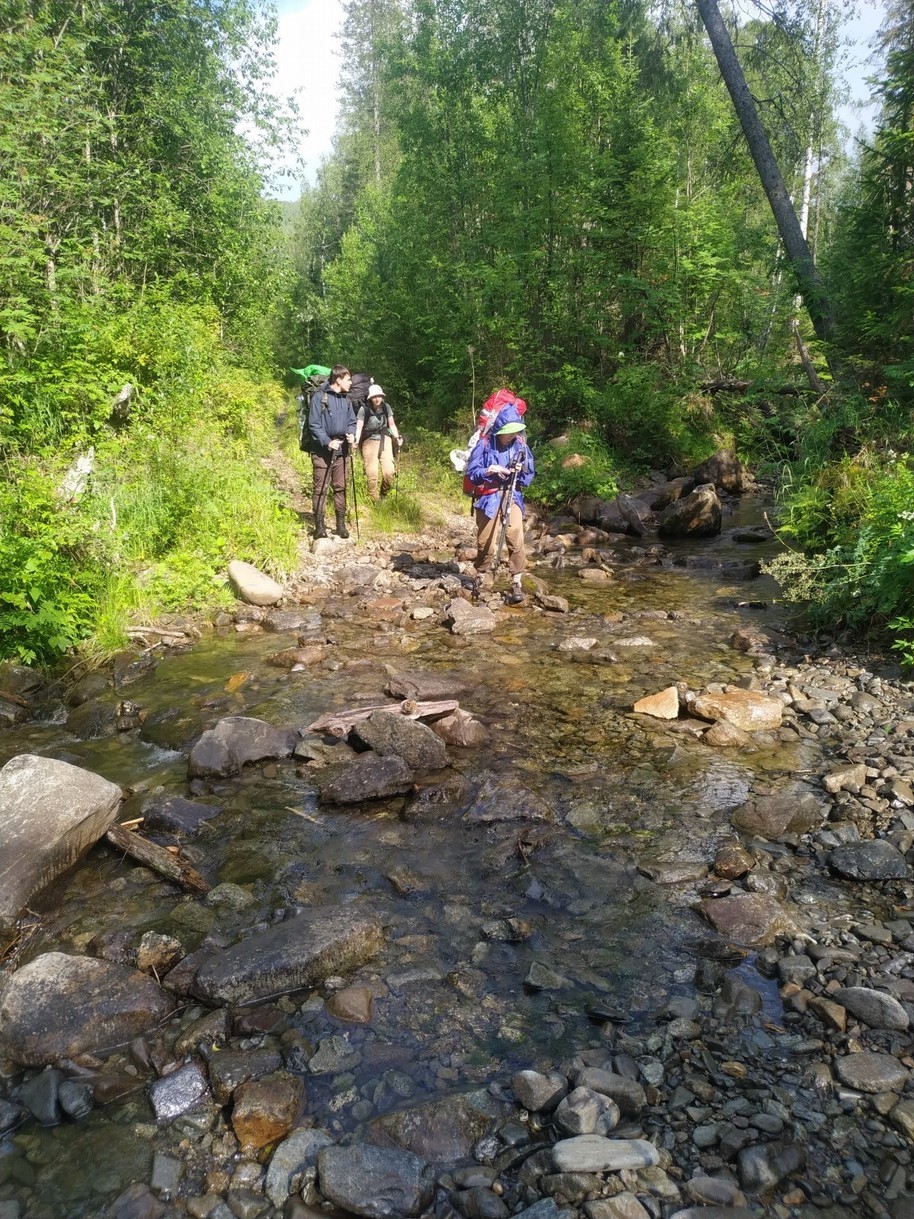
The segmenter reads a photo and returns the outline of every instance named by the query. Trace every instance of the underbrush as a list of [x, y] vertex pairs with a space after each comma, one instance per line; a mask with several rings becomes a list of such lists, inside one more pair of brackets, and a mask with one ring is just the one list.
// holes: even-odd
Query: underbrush
[[854, 453], [812, 468], [809, 464], [790, 475], [782, 490], [780, 535], [796, 546], [766, 566], [766, 570], [782, 583], [787, 599], [808, 602], [814, 621], [890, 637], [906, 664], [914, 664], [914, 463], [911, 454], [882, 448], [870, 442]]

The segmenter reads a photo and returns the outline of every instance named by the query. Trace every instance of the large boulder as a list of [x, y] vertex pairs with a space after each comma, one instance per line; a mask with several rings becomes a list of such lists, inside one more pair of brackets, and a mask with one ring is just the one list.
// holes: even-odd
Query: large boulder
[[744, 893], [720, 898], [707, 898], [702, 900], [698, 908], [720, 934], [733, 943], [747, 946], [772, 944], [778, 935], [789, 935], [795, 931], [795, 924], [787, 912], [776, 899], [765, 894]]
[[786, 835], [809, 833], [819, 829], [828, 818], [828, 807], [811, 790], [799, 788], [793, 791], [770, 795], [759, 795], [734, 810], [731, 820], [734, 827], [748, 834], [757, 835], [770, 841], [778, 841]]
[[408, 791], [413, 786], [413, 771], [399, 755], [381, 756], [373, 752], [366, 752], [344, 762], [331, 764], [317, 773], [316, 780], [321, 800], [327, 803], [343, 805], [354, 804], [373, 799], [382, 799]]
[[383, 935], [380, 923], [376, 918], [347, 907], [339, 909], [316, 908], [243, 940], [205, 962], [196, 976], [193, 991], [203, 999], [213, 1003], [244, 1004], [314, 985], [329, 976], [343, 974], [370, 959], [383, 945]]
[[718, 451], [694, 469], [690, 474], [696, 484], [710, 483], [719, 491], [730, 494], [738, 494], [743, 491], [746, 471], [733, 450], [723, 449]]
[[828, 861], [830, 868], [844, 878], [855, 880], [875, 880], [906, 879], [909, 875], [909, 870], [905, 857], [893, 844], [881, 839], [844, 843], [831, 851]]
[[107, 831], [115, 819], [122, 796], [121, 788], [100, 776], [65, 762], [27, 754], [14, 757], [0, 771], [0, 924], [12, 922], [31, 898], [72, 864]]
[[436, 1163], [451, 1162], [471, 1158], [475, 1143], [489, 1133], [497, 1116], [486, 1093], [456, 1094], [381, 1116], [369, 1124], [369, 1137], [374, 1144], [406, 1150]]
[[41, 1065], [84, 1054], [107, 1050], [150, 1032], [173, 1010], [173, 999], [151, 978], [128, 967], [106, 961], [54, 952], [41, 955], [14, 973], [0, 994], [0, 1053], [20, 1065]]
[[256, 606], [271, 606], [281, 600], [284, 594], [282, 586], [250, 564], [237, 560], [229, 563], [228, 572], [229, 580], [239, 599]]
[[261, 720], [247, 717], [226, 717], [218, 722], [215, 727], [203, 733], [191, 748], [188, 766], [189, 777], [226, 777], [239, 773], [246, 764], [269, 758], [284, 758], [291, 754], [299, 739], [299, 732], [291, 729], [279, 729]]
[[653, 521], [653, 515], [651, 509], [643, 500], [619, 493], [616, 498], [616, 503], [620, 516], [626, 527], [626, 531], [635, 536], [643, 536], [646, 531], [647, 525]]
[[447, 751], [443, 740], [426, 725], [397, 712], [376, 711], [366, 720], [358, 722], [354, 728], [355, 735], [379, 755], [400, 757], [409, 767], [420, 770], [440, 770], [448, 765]]
[[671, 504], [664, 510], [660, 518], [658, 532], [661, 537], [674, 538], [681, 537], [692, 538], [716, 536], [721, 530], [722, 512], [720, 502], [713, 485], [709, 483], [697, 487], [690, 494]]
[[373, 1219], [397, 1219], [419, 1215], [431, 1202], [434, 1192], [434, 1181], [423, 1159], [406, 1152], [361, 1145], [348, 1147], [332, 1146], [323, 1148], [318, 1154], [318, 1182], [321, 1193], [344, 1212]]
[[780, 700], [750, 690], [732, 689], [722, 693], [705, 693], [698, 696], [691, 702], [689, 708], [692, 713], [700, 718], [714, 722], [722, 721], [746, 732], [771, 730], [779, 727], [782, 721], [784, 705]]
[[490, 773], [485, 775], [475, 797], [469, 804], [464, 814], [464, 820], [482, 822], [496, 822], [525, 820], [554, 821], [555, 815], [552, 808], [546, 801], [519, 782]]

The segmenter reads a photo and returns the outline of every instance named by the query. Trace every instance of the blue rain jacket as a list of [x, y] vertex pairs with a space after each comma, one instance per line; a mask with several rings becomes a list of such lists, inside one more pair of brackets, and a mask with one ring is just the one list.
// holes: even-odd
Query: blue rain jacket
[[477, 443], [470, 456], [466, 472], [469, 480], [478, 486], [473, 501], [474, 509], [481, 509], [490, 520], [499, 512], [502, 498], [500, 493], [506, 486], [510, 478], [497, 476], [487, 477], [485, 471], [489, 466], [498, 465], [509, 469], [516, 463], [521, 463], [522, 467], [515, 484], [513, 500], [524, 513], [524, 501], [520, 489], [529, 485], [534, 477], [534, 464], [532, 454], [525, 440], [525, 432], [517, 433], [511, 445], [504, 449], [498, 448], [495, 435], [500, 428], [510, 422], [523, 422], [514, 404], [510, 404], [502, 409], [486, 436]]

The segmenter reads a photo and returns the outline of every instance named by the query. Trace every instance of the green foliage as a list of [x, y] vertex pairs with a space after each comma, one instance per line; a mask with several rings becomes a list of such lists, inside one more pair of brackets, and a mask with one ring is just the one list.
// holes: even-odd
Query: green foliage
[[[565, 443], [552, 445], [534, 446], [536, 473], [528, 494], [531, 499], [549, 509], [565, 508], [577, 495], [593, 495], [602, 498], [612, 498], [619, 490], [619, 467], [610, 449], [591, 432], [574, 429], [568, 433]], [[569, 458], [573, 458], [571, 464], [565, 465]], [[575, 458], [583, 458], [580, 464]]]

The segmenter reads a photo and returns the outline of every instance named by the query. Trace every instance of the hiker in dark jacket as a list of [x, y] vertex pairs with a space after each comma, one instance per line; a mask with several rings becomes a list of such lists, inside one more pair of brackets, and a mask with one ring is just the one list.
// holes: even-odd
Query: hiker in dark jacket
[[473, 503], [477, 534], [477, 554], [473, 564], [480, 577], [491, 569], [501, 526], [501, 510], [513, 469], [518, 466], [518, 474], [508, 514], [506, 537], [509, 570], [512, 574], [512, 589], [505, 599], [510, 604], [520, 604], [525, 600], [522, 588], [522, 575], [526, 565], [523, 524], [524, 502], [520, 488], [528, 486], [534, 477], [533, 457], [526, 443], [525, 425], [515, 406], [511, 404], [503, 408], [497, 417], [489, 434], [475, 445], [467, 466], [467, 476], [476, 486]]
[[329, 380], [312, 394], [307, 425], [311, 436], [311, 452], [313, 475], [313, 488], [312, 499], [316, 538], [327, 537], [325, 521], [325, 505], [329, 487], [333, 487], [337, 534], [344, 539], [350, 537], [346, 525], [346, 490], [351, 468], [351, 447], [355, 439], [356, 415], [347, 394], [352, 380], [351, 374], [345, 366], [337, 365], [332, 368]]
[[[358, 410], [356, 428], [356, 445], [361, 451], [370, 497], [374, 502], [387, 494], [393, 484], [396, 470], [394, 445], [401, 444], [401, 437], [390, 407], [380, 386], [376, 384], [370, 384], [366, 400]], [[379, 465], [381, 477], [381, 487], [379, 493], [378, 482]]]

